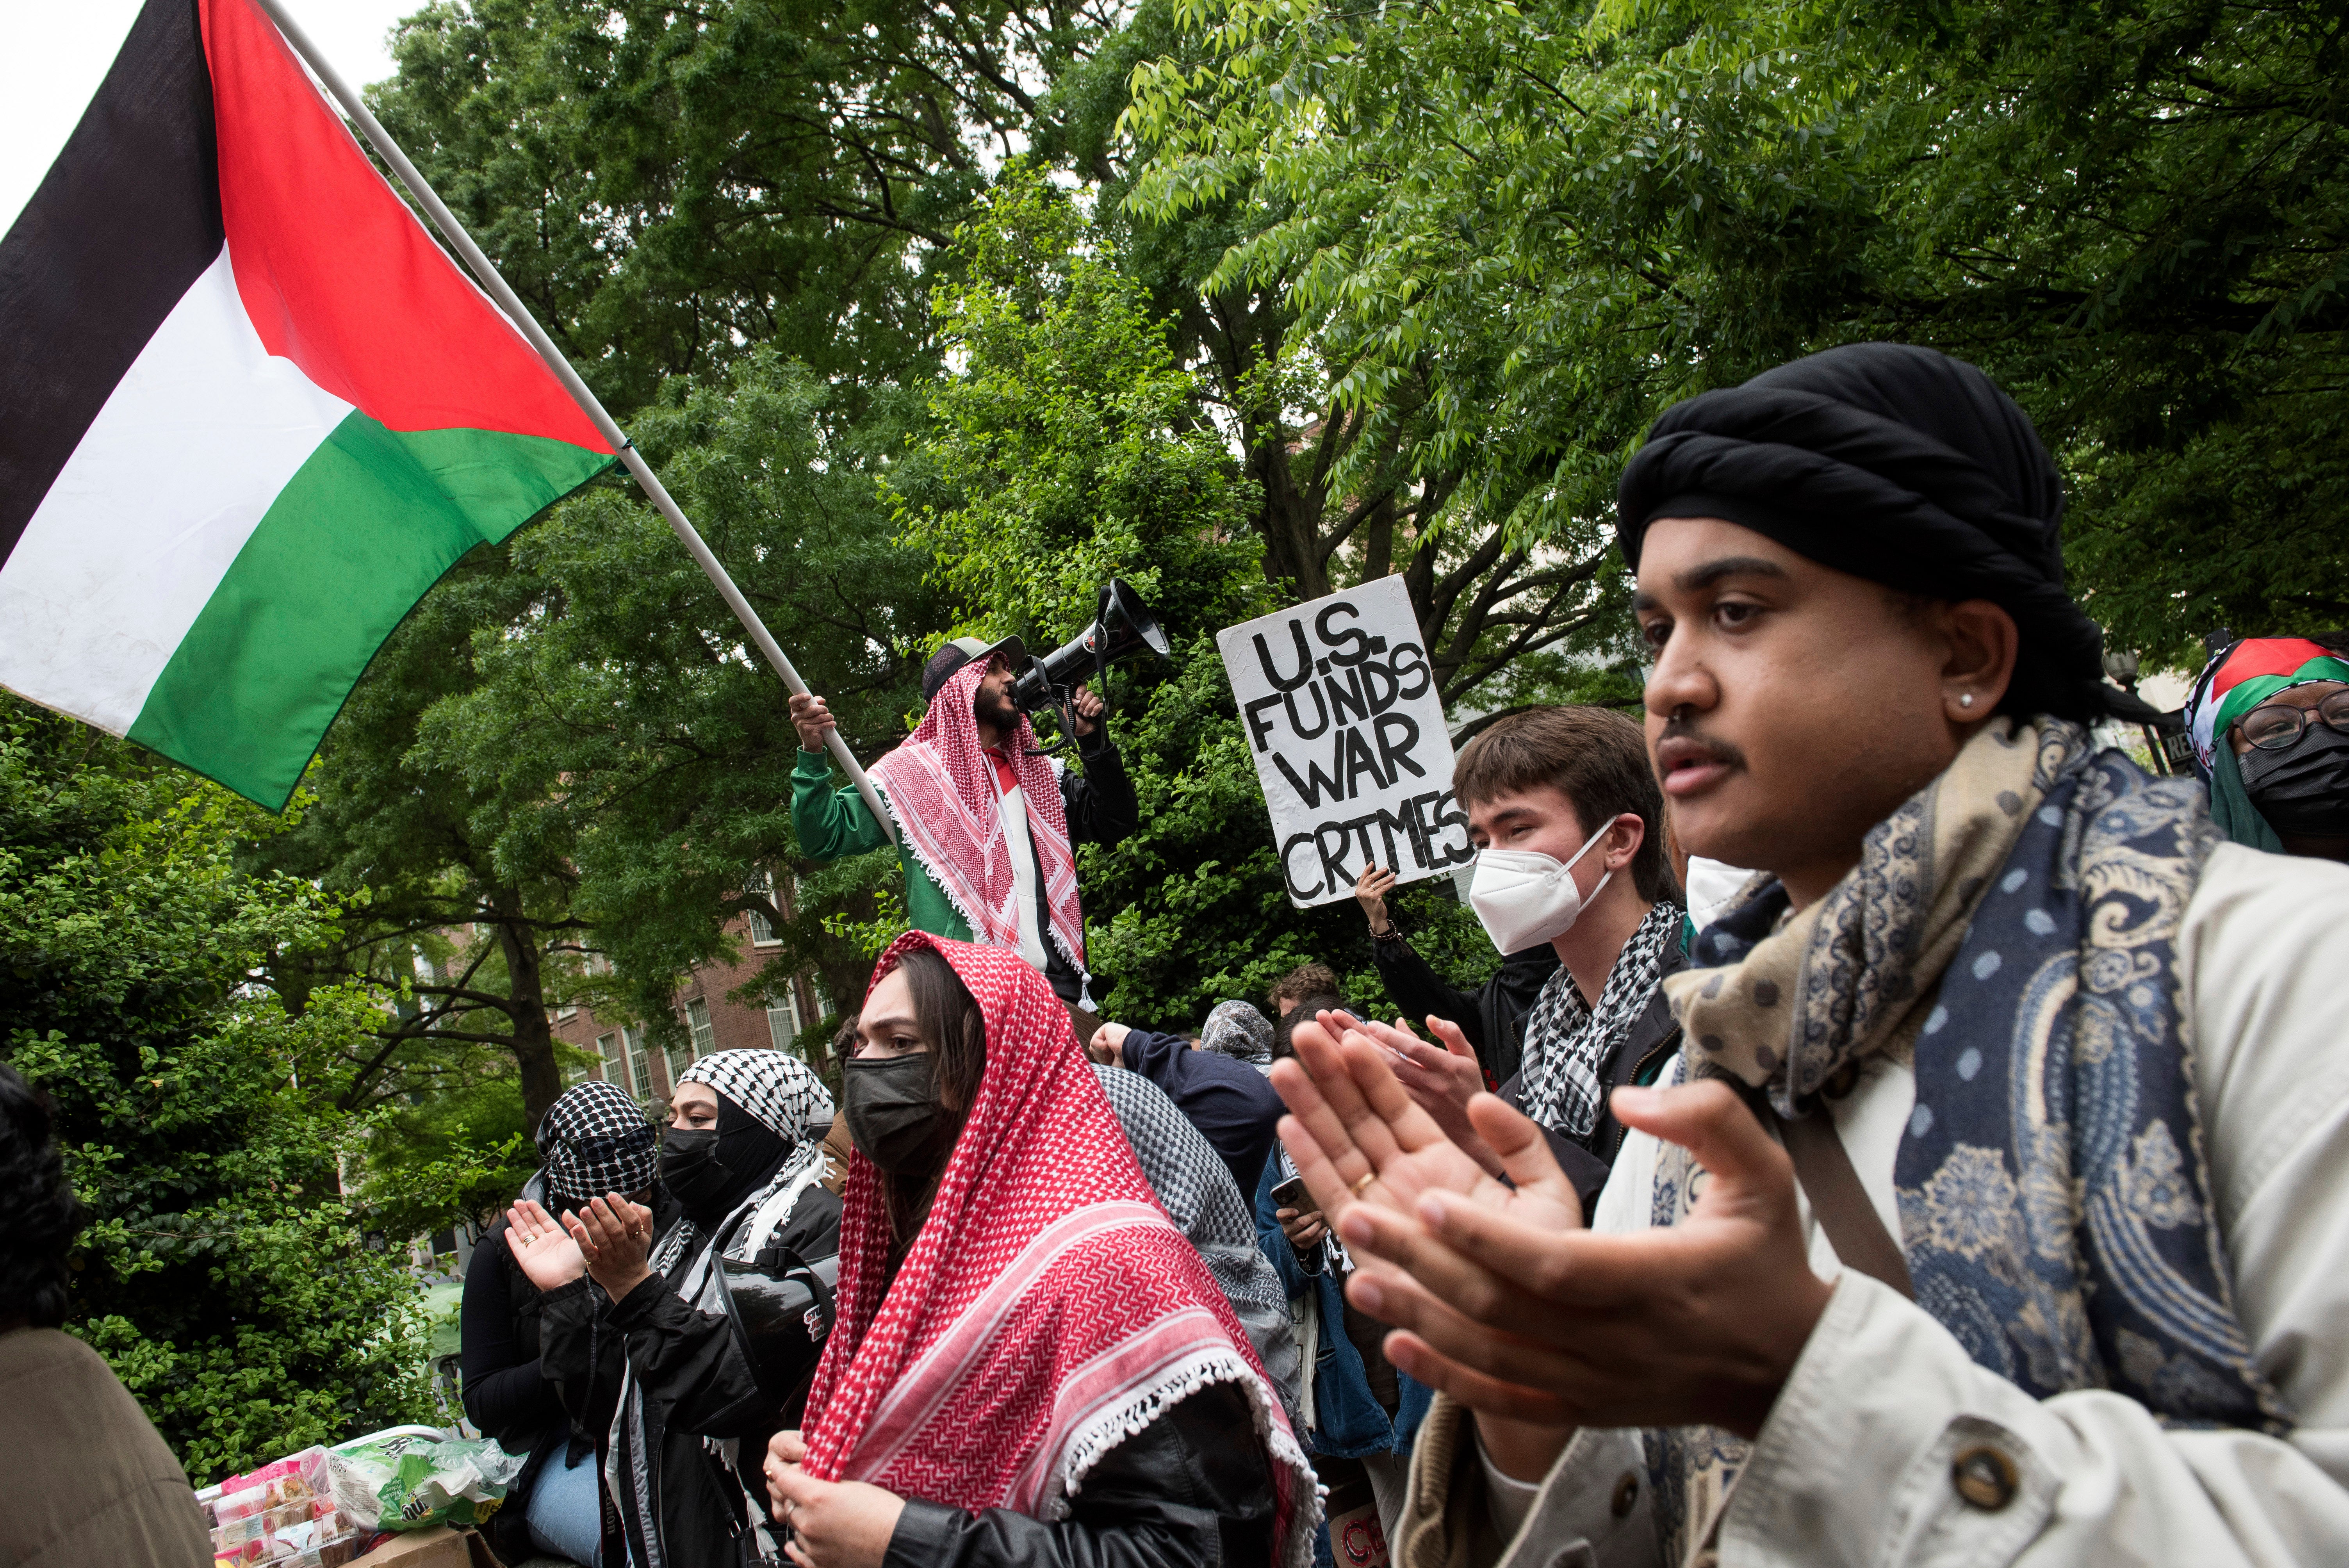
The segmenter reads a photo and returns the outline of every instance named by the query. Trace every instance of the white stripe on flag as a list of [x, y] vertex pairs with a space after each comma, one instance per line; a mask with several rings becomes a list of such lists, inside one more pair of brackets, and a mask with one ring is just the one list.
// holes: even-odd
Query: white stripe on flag
[[135, 721], [154, 682], [279, 492], [352, 408], [315, 385], [290, 360], [270, 357], [243, 307], [225, 246], [149, 341], [64, 466], [0, 573], [0, 685], [119, 735]]

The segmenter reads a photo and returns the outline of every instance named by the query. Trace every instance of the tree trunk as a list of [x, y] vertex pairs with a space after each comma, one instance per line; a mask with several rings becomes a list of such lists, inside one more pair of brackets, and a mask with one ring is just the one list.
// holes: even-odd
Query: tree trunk
[[496, 928], [508, 971], [512, 1052], [517, 1063], [527, 1126], [534, 1135], [540, 1120], [564, 1089], [543, 992], [542, 956], [535, 937], [535, 928], [524, 916], [519, 893], [510, 889], [500, 889], [492, 903], [500, 917]]

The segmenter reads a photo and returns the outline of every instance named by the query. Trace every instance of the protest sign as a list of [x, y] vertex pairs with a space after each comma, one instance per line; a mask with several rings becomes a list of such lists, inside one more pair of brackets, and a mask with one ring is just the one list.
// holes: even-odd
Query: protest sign
[[1454, 806], [1450, 785], [1454, 757], [1441, 705], [1402, 579], [1392, 576], [1221, 631], [1218, 645], [1257, 768], [1289, 897], [1300, 908], [1348, 897], [1363, 865], [1375, 861], [1406, 882], [1446, 872], [1473, 859], [1464, 814]]

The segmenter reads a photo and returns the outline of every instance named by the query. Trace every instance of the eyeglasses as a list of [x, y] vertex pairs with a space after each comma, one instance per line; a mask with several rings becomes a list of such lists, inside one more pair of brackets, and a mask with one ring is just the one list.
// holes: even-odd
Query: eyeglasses
[[2336, 732], [2349, 734], [2349, 687], [2328, 695], [2313, 710], [2287, 704], [2272, 703], [2254, 707], [2240, 723], [2240, 733], [2251, 745], [2260, 749], [2281, 750], [2296, 743], [2313, 720], [2320, 720]]

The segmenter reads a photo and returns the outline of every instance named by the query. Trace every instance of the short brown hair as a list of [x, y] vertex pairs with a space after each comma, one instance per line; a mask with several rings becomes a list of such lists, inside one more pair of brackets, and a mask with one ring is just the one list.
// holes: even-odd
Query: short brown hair
[[1499, 718], [1470, 742], [1456, 758], [1454, 794], [1463, 807], [1544, 787], [1559, 789], [1589, 833], [1600, 823], [1627, 812], [1638, 815], [1645, 826], [1644, 839], [1631, 863], [1632, 878], [1641, 898], [1651, 902], [1676, 892], [1669, 871], [1662, 800], [1640, 725], [1617, 711], [1592, 706], [1554, 705], [1531, 707]]
[[1338, 993], [1340, 988], [1337, 975], [1329, 965], [1316, 962], [1299, 966], [1275, 983], [1268, 993], [1268, 1001], [1277, 1009], [1283, 999], [1302, 999], [1315, 995]]

